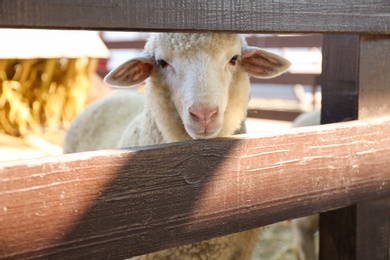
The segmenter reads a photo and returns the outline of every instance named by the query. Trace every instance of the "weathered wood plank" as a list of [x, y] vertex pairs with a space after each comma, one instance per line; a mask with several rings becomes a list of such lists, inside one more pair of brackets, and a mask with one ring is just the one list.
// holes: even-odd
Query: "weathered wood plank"
[[358, 118], [358, 97], [359, 87], [358, 83], [359, 51], [359, 35], [324, 35], [323, 56], [321, 81], [322, 89], [322, 100], [321, 123], [323, 124], [346, 121], [355, 120]]
[[[325, 35], [323, 46], [322, 83], [322, 100], [321, 123], [325, 124], [337, 122], [356, 120], [358, 119], [359, 95], [359, 59], [360, 35]], [[329, 259], [356, 259], [358, 222], [357, 221], [357, 205], [352, 205], [347, 207], [323, 213], [320, 214], [320, 253], [319, 258], [324, 260]]]
[[360, 121], [293, 130], [286, 134], [250, 138], [240, 137], [219, 140], [186, 142], [155, 147], [144, 147], [128, 150], [99, 151], [0, 164], [0, 253], [2, 258], [13, 259], [29, 259], [39, 257], [50, 257], [54, 259], [118, 259], [239, 231], [317, 212], [354, 204], [358, 202], [390, 195], [390, 135], [387, 130], [390, 126], [390, 118]]
[[390, 36], [379, 36], [363, 35], [361, 37], [360, 52], [359, 73], [358, 77], [359, 81], [359, 111], [358, 115], [359, 119], [365, 119], [390, 115], [390, 75], [389, 71], [390, 61]]
[[135, 0], [129, 1], [117, 0], [105, 1], [83, 0], [64, 1], [60, 0], [1, 0], [0, 5], [0, 27], [81, 29], [143, 31], [188, 30], [259, 32], [288, 32], [292, 33], [303, 32], [329, 33], [333, 32], [366, 33], [390, 33], [390, 5], [388, 0], [350, 0], [346, 1], [330, 0], [326, 1], [318, 0], [307, 1], [303, 0], [273, 1], [227, 0], [219, 1], [197, 0], [161, 1], [149, 0]]
[[378, 259], [385, 260], [389, 259], [389, 242], [390, 228], [389, 224], [390, 214], [390, 197], [386, 197], [380, 199], [361, 202], [351, 206], [336, 210], [327, 212], [321, 214], [321, 223], [320, 240], [321, 246], [320, 259], [357, 259], [361, 260], [370, 259]]
[[[359, 119], [368, 119], [390, 115], [390, 106], [388, 102], [390, 98], [390, 74], [388, 73], [390, 64], [390, 36], [377, 36], [361, 35], [359, 82]], [[385, 260], [390, 259], [390, 196], [383, 199], [365, 202], [357, 204], [357, 224], [361, 226], [357, 231], [357, 245], [356, 254], [360, 260], [369, 259], [381, 259]]]
[[357, 217], [356, 218], [357, 227], [356, 244], [356, 259], [362, 260], [369, 259], [378, 259], [385, 260], [390, 259], [389, 245], [390, 231], [390, 195], [389, 197], [373, 200], [358, 203], [356, 206]]
[[[390, 75], [387, 71], [390, 64], [390, 36], [367, 36], [325, 36], [324, 51], [323, 98], [322, 123], [352, 120], [357, 118], [365, 119], [390, 115], [390, 108], [387, 101], [390, 97]], [[390, 217], [390, 198], [360, 203], [341, 209], [321, 214], [321, 221], [320, 242], [321, 246], [320, 259], [389, 259]], [[335, 60], [334, 57], [342, 57]]]

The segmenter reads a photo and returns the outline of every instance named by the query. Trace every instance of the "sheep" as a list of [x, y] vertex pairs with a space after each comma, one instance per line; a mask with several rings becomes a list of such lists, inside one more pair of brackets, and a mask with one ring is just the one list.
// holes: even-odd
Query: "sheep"
[[[269, 78], [279, 75], [289, 68], [290, 62], [283, 58], [255, 47], [248, 46], [244, 38], [236, 34], [200, 33], [161, 33], [150, 36], [142, 53], [111, 71], [105, 78], [105, 83], [111, 86], [129, 87], [145, 82], [145, 96], [129, 93], [118, 93], [93, 103], [74, 119], [66, 136], [63, 152], [69, 153], [92, 150], [168, 143], [196, 139], [208, 139], [231, 135], [239, 129], [246, 116], [250, 92], [249, 76], [261, 78]], [[248, 259], [253, 251], [260, 229], [252, 230], [165, 250], [142, 256], [138, 259]]]
[[292, 123], [292, 126], [293, 128], [306, 126], [311, 126], [318, 125], [320, 124], [321, 116], [321, 111], [318, 109], [317, 109], [312, 110], [312, 111], [300, 114], [297, 118], [296, 117]]

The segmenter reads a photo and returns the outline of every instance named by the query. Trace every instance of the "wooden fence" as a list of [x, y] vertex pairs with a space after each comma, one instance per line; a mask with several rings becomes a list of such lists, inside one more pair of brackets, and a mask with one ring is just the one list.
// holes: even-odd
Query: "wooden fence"
[[27, 259], [40, 258], [63, 259], [118, 259], [240, 231], [321, 211], [320, 259], [389, 259], [390, 211], [390, 120], [390, 72], [390, 6], [387, 0], [311, 1], [200, 1], [190, 0], [168, 1], [136, 0], [132, 1], [56, 0], [39, 1], [3, 0], [0, 4], [0, 27], [156, 31], [220, 31], [266, 33], [324, 33], [322, 87], [323, 93], [322, 123], [360, 120], [294, 130], [288, 133], [265, 136], [245, 136], [209, 141], [192, 141], [152, 147], [91, 152], [0, 164], [0, 256], [6, 259]]

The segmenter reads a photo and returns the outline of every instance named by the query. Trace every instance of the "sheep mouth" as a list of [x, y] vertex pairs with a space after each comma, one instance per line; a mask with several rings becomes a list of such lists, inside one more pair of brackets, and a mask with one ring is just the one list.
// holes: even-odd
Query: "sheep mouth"
[[196, 126], [190, 127], [187, 129], [187, 133], [194, 139], [209, 139], [216, 138], [218, 135], [221, 129], [221, 126], [214, 126], [212, 127], [206, 126], [200, 125], [202, 126]]

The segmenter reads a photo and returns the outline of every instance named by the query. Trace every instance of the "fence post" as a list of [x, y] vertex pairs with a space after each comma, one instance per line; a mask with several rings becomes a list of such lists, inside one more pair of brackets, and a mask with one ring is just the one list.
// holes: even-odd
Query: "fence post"
[[[360, 35], [328, 35], [324, 37], [323, 52], [323, 72], [322, 77], [323, 103], [321, 124], [360, 119], [365, 119], [390, 115], [390, 75], [388, 71], [390, 66], [390, 36]], [[367, 201], [348, 207], [320, 214], [320, 259], [389, 259], [390, 211], [390, 198], [383, 198], [373, 201]]]

